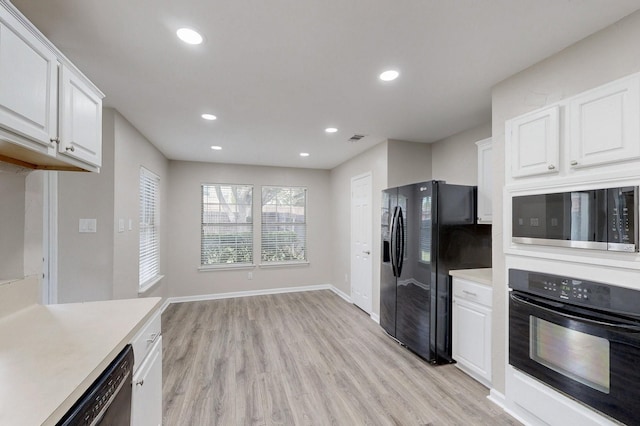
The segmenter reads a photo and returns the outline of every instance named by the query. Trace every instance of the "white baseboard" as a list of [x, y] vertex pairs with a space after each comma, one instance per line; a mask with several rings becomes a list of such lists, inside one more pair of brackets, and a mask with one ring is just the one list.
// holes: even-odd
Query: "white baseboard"
[[169, 297], [165, 303], [165, 304], [212, 300], [243, 297], [289, 293], [322, 290], [332, 290], [337, 294], [344, 298], [335, 287], [329, 284], [323, 284], [321, 285], [317, 285], [294, 287], [290, 287], [270, 289], [234, 292], [206, 294], [190, 296], [183, 296]]
[[492, 388], [487, 398], [489, 400], [500, 407], [509, 415], [517, 420], [521, 423], [526, 426], [532, 426], [530, 422], [529, 422], [517, 413], [512, 410], [508, 407], [506, 396], [502, 393]]
[[171, 298], [166, 298], [163, 303], [160, 309], [161, 313], [163, 313], [169, 306], [172, 302], [171, 303]]
[[345, 293], [336, 287], [332, 285], [331, 284], [330, 288], [333, 292], [349, 303], [352, 304], [353, 302], [350, 296]]
[[[215, 300], [231, 298], [278, 294], [309, 291], [330, 290], [348, 303], [353, 304], [351, 297], [336, 287], [330, 284], [317, 285], [258, 290], [235, 292], [207, 294], [190, 296], [184, 296], [168, 297], [163, 303], [160, 309], [163, 313], [170, 304], [177, 303], [200, 301]], [[380, 320], [379, 315], [373, 312], [369, 315], [373, 321], [379, 324]]]
[[492, 388], [491, 390], [490, 388], [490, 393], [487, 397], [487, 400], [488, 399], [503, 409], [506, 409], [507, 404], [506, 403], [506, 398], [504, 394]]

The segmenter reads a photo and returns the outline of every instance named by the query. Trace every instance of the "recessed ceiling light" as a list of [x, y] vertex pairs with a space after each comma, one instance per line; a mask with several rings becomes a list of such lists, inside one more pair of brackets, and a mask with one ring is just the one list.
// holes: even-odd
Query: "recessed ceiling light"
[[299, 154], [301, 157], [307, 157], [311, 154], [304, 152], [303, 152]]
[[215, 120], [218, 118], [215, 115], [206, 113], [204, 114], [201, 115], [201, 116], [203, 119], [213, 121], [211, 120]]
[[220, 146], [211, 146], [211, 149], [214, 150], [222, 150], [222, 147]]
[[199, 33], [192, 29], [188, 28], [179, 28], [176, 33], [178, 37], [184, 42], [188, 44], [197, 45], [203, 43], [203, 37]]
[[338, 129], [333, 127], [329, 127], [325, 129], [325, 132], [330, 133], [335, 133], [339, 130]]
[[392, 81], [396, 79], [399, 75], [399, 72], [395, 70], [389, 70], [382, 72], [379, 76], [380, 79], [384, 81]]

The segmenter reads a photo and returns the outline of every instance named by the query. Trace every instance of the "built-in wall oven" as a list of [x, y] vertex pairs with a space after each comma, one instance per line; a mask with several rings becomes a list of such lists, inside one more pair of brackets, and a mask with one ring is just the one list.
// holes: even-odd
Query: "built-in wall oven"
[[512, 366], [581, 402], [621, 422], [628, 424], [639, 424], [640, 415], [640, 291], [611, 285], [568, 277], [515, 269], [509, 269], [509, 362]]

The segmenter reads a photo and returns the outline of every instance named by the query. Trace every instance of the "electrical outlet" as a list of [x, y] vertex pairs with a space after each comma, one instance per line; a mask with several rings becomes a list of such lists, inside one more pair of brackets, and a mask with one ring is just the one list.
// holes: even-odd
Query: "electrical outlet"
[[253, 278], [253, 272], [248, 272], [248, 280], [252, 280]]

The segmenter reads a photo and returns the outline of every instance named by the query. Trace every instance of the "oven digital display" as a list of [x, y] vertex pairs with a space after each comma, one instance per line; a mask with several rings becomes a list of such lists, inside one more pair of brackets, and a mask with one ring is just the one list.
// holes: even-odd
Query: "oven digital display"
[[600, 337], [584, 333], [555, 324], [530, 315], [530, 358], [535, 361], [555, 371], [601, 392], [609, 394], [610, 388], [610, 344], [608, 340]]

